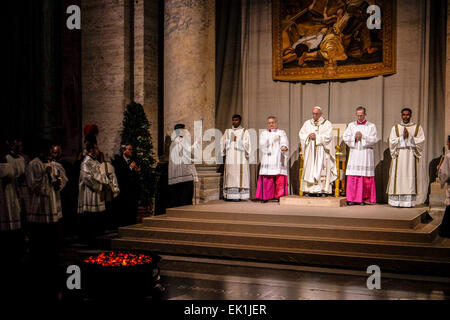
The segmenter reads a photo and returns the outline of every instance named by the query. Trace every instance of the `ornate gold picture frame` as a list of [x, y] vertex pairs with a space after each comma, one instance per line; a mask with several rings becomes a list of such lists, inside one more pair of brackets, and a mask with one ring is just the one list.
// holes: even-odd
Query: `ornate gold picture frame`
[[395, 27], [395, 18], [396, 0], [272, 0], [273, 38], [273, 79], [283, 81], [297, 81], [364, 78], [374, 76], [392, 74], [396, 72]]

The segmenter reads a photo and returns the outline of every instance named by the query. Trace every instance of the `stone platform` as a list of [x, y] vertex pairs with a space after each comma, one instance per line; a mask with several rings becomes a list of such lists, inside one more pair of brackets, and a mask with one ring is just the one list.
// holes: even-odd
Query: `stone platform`
[[284, 206], [285, 205], [297, 206], [306, 207], [342, 207], [347, 206], [347, 202], [345, 197], [313, 197], [290, 195], [291, 196], [280, 197], [280, 205]]
[[379, 265], [382, 271], [446, 276], [450, 276], [450, 240], [438, 237], [439, 220], [426, 220], [426, 207], [395, 209], [387, 205], [336, 207], [304, 207], [289, 205], [281, 205], [277, 202], [261, 203], [248, 201], [235, 203], [218, 200], [204, 204], [167, 209], [167, 214], [144, 219], [142, 224], [120, 228], [118, 238], [112, 240], [112, 247], [118, 249], [148, 250], [164, 254], [203, 256], [256, 261], [357, 269], [365, 271], [370, 264]]

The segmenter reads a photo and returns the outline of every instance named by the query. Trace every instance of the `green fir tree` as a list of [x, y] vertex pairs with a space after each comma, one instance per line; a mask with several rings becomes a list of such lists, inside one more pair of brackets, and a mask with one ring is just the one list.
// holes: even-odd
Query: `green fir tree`
[[145, 113], [142, 105], [135, 102], [131, 102], [124, 111], [123, 126], [121, 133], [121, 145], [131, 144], [134, 150], [133, 159], [141, 169], [140, 176], [140, 199], [139, 206], [148, 207], [153, 203], [153, 199], [155, 195], [158, 181], [158, 175], [156, 167], [157, 162], [154, 157], [151, 135], [149, 131], [151, 125]]

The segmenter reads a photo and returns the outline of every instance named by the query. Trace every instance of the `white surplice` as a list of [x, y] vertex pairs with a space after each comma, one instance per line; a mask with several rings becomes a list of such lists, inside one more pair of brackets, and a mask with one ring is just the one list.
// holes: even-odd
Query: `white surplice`
[[102, 212], [106, 210], [105, 200], [102, 196], [102, 192], [105, 184], [106, 186], [109, 182], [108, 176], [101, 169], [101, 164], [97, 160], [90, 156], [86, 155], [81, 165], [80, 172], [79, 184], [78, 207], [77, 213], [82, 214], [89, 212]]
[[439, 176], [441, 187], [444, 188], [446, 184], [446, 199], [444, 203], [446, 206], [450, 206], [450, 152], [448, 152], [445, 157], [441, 165], [439, 172]]
[[[375, 168], [373, 147], [379, 140], [375, 124], [368, 122], [364, 124], [360, 124], [356, 121], [349, 124], [343, 135], [343, 139], [350, 149], [346, 171], [346, 175], [351, 176], [356, 176], [371, 177], [375, 176]], [[361, 141], [356, 142], [355, 135], [359, 131], [362, 135]]]
[[15, 178], [15, 171], [13, 166], [9, 163], [0, 163], [0, 231], [14, 230], [21, 229], [20, 209], [19, 200], [14, 186]]
[[108, 181], [108, 183], [104, 186], [105, 196], [105, 200], [106, 202], [110, 202], [119, 195], [120, 191], [120, 190], [114, 166], [109, 162], [105, 161], [106, 162], [102, 162], [100, 166], [100, 170], [101, 174], [106, 176]]
[[[26, 179], [31, 192], [30, 207], [27, 213], [28, 218], [28, 222], [37, 223], [52, 223], [57, 222], [62, 217], [62, 213], [59, 192], [65, 185], [67, 181], [67, 177], [63, 167], [59, 164], [43, 163], [40, 158], [35, 158], [28, 164], [26, 171]], [[55, 190], [51, 182], [56, 180], [60, 180], [61, 184], [60, 190]], [[51, 173], [46, 172], [48, 167], [52, 168]]]
[[200, 148], [200, 143], [196, 142], [192, 145], [190, 144], [190, 140], [186, 139], [182, 136], [176, 136], [172, 141], [170, 148], [169, 164], [168, 175], [168, 184], [171, 185], [175, 184], [189, 181], [193, 181], [197, 182], [198, 180], [197, 172], [192, 158], [192, 152]]
[[59, 216], [62, 216], [62, 208], [60, 191], [65, 187], [68, 181], [68, 180], [64, 167], [59, 163], [55, 161], [51, 161], [49, 164], [52, 169], [51, 178], [53, 183], [55, 181], [60, 181], [60, 186], [58, 190], [54, 190], [55, 194], [55, 199], [54, 203], [55, 207], [54, 206], [53, 210], [56, 211]]
[[15, 180], [14, 185], [19, 201], [22, 212], [26, 212], [29, 208], [30, 200], [30, 195], [28, 187], [25, 178], [26, 160], [23, 156], [10, 152], [6, 157], [7, 162], [13, 166], [15, 173]]
[[227, 129], [221, 139], [221, 152], [226, 156], [225, 163], [223, 189], [225, 199], [250, 199], [250, 179], [249, 162], [248, 160], [250, 152], [250, 137], [247, 129], [240, 126], [236, 128]]
[[283, 146], [289, 149], [289, 144], [287, 136], [284, 130], [276, 129], [269, 129], [261, 132], [259, 139], [259, 143], [261, 155], [261, 161], [259, 175], [283, 175], [288, 176], [288, 151], [282, 151], [281, 149]]
[[[389, 139], [389, 146], [392, 159], [390, 171], [389, 183], [387, 190], [389, 197], [388, 203], [392, 206], [399, 207], [412, 207], [416, 205], [417, 185], [419, 162], [422, 156], [425, 140], [424, 132], [421, 126], [413, 123], [407, 124], [402, 123], [394, 126], [391, 131]], [[409, 135], [408, 139], [404, 139], [403, 134], [405, 127], [408, 131]]]
[[[312, 119], [305, 122], [300, 130], [299, 135], [303, 153], [304, 164], [303, 165], [303, 172], [301, 180], [301, 191], [307, 193], [332, 193], [332, 183], [336, 180], [337, 176], [335, 158], [335, 149], [332, 131], [333, 130], [331, 122], [322, 117], [316, 122]], [[310, 133], [315, 133], [316, 139], [312, 141], [309, 137]]]

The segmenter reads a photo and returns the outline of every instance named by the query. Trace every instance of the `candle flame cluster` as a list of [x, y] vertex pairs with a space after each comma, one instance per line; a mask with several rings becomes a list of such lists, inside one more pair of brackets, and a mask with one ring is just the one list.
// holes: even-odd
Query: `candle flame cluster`
[[116, 252], [112, 252], [106, 253], [103, 252], [96, 256], [91, 256], [84, 260], [85, 263], [90, 264], [94, 264], [104, 266], [130, 266], [150, 264], [151, 262], [151, 257], [143, 254], [137, 254]]

